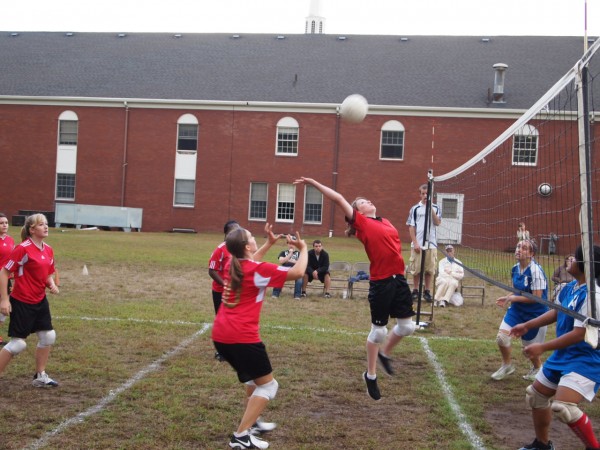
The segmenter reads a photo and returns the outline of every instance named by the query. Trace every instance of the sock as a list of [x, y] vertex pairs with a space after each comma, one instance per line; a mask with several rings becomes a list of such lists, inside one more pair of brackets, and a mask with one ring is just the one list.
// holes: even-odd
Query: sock
[[372, 375], [367, 372], [367, 378], [371, 380], [375, 380], [377, 378], [376, 374], [374, 375]]
[[245, 429], [245, 431], [241, 433], [235, 432], [233, 433], [235, 437], [239, 438], [242, 437], [243, 437], [249, 434], [247, 429], [246, 431]]
[[568, 424], [573, 431], [583, 442], [587, 447], [595, 448], [600, 447], [593, 430], [593, 428], [588, 416], [584, 413], [580, 419], [573, 423]]

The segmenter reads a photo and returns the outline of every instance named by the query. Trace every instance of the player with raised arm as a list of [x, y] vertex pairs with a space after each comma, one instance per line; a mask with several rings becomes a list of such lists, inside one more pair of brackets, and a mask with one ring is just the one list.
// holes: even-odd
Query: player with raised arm
[[[357, 197], [351, 205], [341, 194], [311, 178], [301, 177], [293, 183], [311, 185], [337, 204], [341, 209], [349, 226], [348, 235], [354, 234], [363, 244], [370, 262], [369, 301], [371, 316], [371, 329], [367, 339], [367, 370], [363, 374], [369, 396], [374, 400], [379, 400], [381, 396], [377, 382], [376, 368], [378, 360], [388, 375], [393, 375], [392, 361], [389, 355], [394, 347], [400, 342], [403, 337], [411, 335], [415, 329], [415, 324], [411, 318], [415, 314], [413, 310], [410, 289], [405, 278], [405, 265], [401, 252], [401, 244], [397, 230], [387, 219], [376, 216], [376, 206], [364, 197]], [[387, 326], [390, 317], [395, 318], [397, 322], [387, 340], [388, 331]]]

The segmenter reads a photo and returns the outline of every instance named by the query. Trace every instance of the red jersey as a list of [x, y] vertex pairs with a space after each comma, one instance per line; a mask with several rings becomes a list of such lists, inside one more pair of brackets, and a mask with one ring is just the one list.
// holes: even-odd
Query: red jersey
[[2, 238], [0, 238], [0, 268], [2, 268], [8, 260], [14, 248], [14, 240], [10, 235], [6, 235]]
[[[261, 343], [259, 332], [259, 319], [265, 293], [267, 287], [282, 288], [286, 280], [287, 272], [290, 268], [281, 266], [266, 262], [258, 262], [251, 260], [244, 259], [240, 260], [243, 272], [243, 277], [239, 302], [236, 306], [232, 307], [222, 304], [217, 313], [212, 330], [212, 341], [228, 344], [243, 343]], [[236, 301], [232, 292], [230, 298], [223, 300], [232, 303]], [[229, 279], [228, 272], [225, 279]]]
[[[225, 272], [226, 268], [228, 269], [229, 265], [230, 254], [226, 247], [226, 243], [222, 241], [213, 252], [209, 260], [209, 268], [218, 272], [223, 280], [225, 276]], [[217, 281], [213, 280], [212, 285], [212, 290], [216, 292], [223, 292], [224, 288], [223, 285], [219, 284]]]
[[14, 274], [14, 285], [12, 291], [11, 296], [25, 303], [34, 304], [41, 302], [46, 294], [46, 283], [49, 276], [55, 272], [53, 250], [49, 245], [44, 243], [41, 251], [29, 237], [20, 244], [15, 247], [4, 267], [10, 272]]
[[351, 223], [356, 230], [356, 236], [363, 243], [370, 262], [370, 279], [375, 281], [387, 278], [397, 274], [405, 275], [405, 264], [401, 252], [401, 243], [398, 232], [394, 226], [387, 219], [381, 218], [371, 218], [355, 212]]

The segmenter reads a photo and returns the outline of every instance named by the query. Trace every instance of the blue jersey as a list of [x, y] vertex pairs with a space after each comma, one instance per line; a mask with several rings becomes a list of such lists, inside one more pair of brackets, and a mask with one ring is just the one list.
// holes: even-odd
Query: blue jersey
[[[512, 267], [511, 274], [513, 287], [522, 292], [532, 293], [537, 290], [542, 290], [541, 298], [546, 300], [548, 291], [547, 286], [547, 280], [544, 272], [542, 268], [539, 264], [532, 260], [528, 266], [521, 272], [519, 263]], [[504, 317], [505, 322], [512, 327], [538, 317], [548, 311], [549, 308], [545, 305], [538, 303], [526, 303], [516, 302], [511, 304]], [[531, 330], [521, 338], [524, 340], [532, 340], [537, 334], [538, 328]]]
[[[562, 349], [555, 350], [544, 364], [544, 368], [560, 371], [563, 375], [574, 372], [583, 376], [597, 383], [600, 383], [600, 351], [596, 350], [583, 340], [577, 343]], [[559, 298], [561, 305], [570, 310], [578, 312], [583, 315], [587, 315], [587, 285], [578, 286], [575, 280], [564, 287], [560, 293]], [[582, 322], [564, 313], [559, 310], [557, 315], [556, 330], [556, 336], [559, 337], [573, 330], [575, 326], [579, 327], [583, 326]]]

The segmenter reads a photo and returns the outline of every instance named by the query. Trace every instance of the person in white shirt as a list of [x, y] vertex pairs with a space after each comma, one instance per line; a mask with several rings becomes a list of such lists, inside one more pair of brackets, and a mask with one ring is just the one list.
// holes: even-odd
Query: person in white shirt
[[455, 258], [455, 250], [452, 245], [448, 245], [444, 248], [448, 256], [440, 261], [438, 267], [438, 275], [436, 279], [435, 306], [445, 307], [449, 304], [456, 306], [462, 306], [462, 298], [458, 299], [453, 296], [457, 290], [460, 282], [464, 276], [464, 272], [461, 261]]

